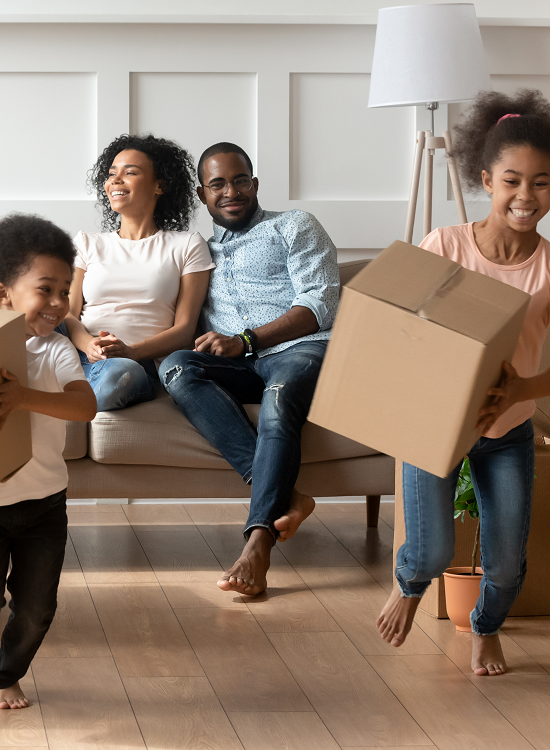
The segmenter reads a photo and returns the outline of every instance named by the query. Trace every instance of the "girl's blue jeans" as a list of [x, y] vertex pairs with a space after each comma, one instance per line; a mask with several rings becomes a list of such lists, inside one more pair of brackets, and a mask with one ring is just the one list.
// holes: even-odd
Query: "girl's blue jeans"
[[[480, 438], [469, 453], [472, 480], [480, 512], [481, 565], [483, 569], [479, 598], [470, 618], [473, 632], [480, 635], [494, 635], [503, 623], [522, 586], [526, 571], [526, 547], [530, 522], [534, 473], [534, 443], [532, 422], [528, 420], [499, 439]], [[449, 565], [454, 555], [454, 497], [462, 461], [447, 477], [443, 479], [405, 463], [403, 467], [403, 488], [406, 540], [397, 553], [396, 579], [405, 597], [421, 597], [433, 578], [439, 577]]]
[[[84, 373], [94, 392], [97, 402], [97, 411], [108, 411], [121, 409], [136, 404], [154, 399], [158, 377], [154, 361], [149, 359], [137, 361], [125, 358], [112, 358], [91, 363], [84, 352], [77, 350]], [[68, 337], [67, 327], [63, 323], [55, 330]]]

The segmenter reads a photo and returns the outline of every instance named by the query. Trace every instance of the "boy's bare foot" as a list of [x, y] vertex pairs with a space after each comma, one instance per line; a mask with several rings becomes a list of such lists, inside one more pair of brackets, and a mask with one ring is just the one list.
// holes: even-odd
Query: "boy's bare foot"
[[491, 676], [503, 674], [507, 671], [507, 666], [504, 657], [498, 634], [492, 635], [478, 635], [472, 632], [472, 659], [471, 666], [475, 675], [487, 675]]
[[278, 541], [283, 542], [290, 538], [294, 535], [301, 524], [313, 511], [315, 507], [315, 502], [313, 498], [300, 493], [294, 488], [292, 492], [289, 509], [286, 514], [282, 516], [274, 522], [274, 526], [278, 532]]
[[264, 591], [267, 587], [266, 574], [270, 565], [270, 556], [273, 543], [273, 537], [270, 531], [264, 528], [258, 527], [253, 529], [240, 557], [232, 567], [222, 575], [217, 584], [223, 591], [233, 591], [250, 596], [254, 596]]
[[29, 707], [29, 701], [25, 696], [20, 687], [19, 682], [17, 682], [8, 688], [0, 689], [0, 709], [20, 709]]
[[382, 638], [393, 646], [398, 647], [402, 645], [411, 629], [416, 611], [420, 601], [420, 597], [403, 597], [398, 586], [395, 586], [376, 623]]

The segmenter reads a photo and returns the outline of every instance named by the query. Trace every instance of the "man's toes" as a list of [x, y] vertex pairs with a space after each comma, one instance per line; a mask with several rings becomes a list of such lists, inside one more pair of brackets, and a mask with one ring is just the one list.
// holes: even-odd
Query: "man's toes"
[[405, 639], [405, 638], [402, 633], [396, 633], [392, 638], [390, 642], [391, 645], [396, 648], [400, 647], [403, 643]]
[[479, 676], [483, 676], [487, 674], [488, 672], [487, 668], [483, 666], [479, 666], [473, 670], [475, 674]]
[[9, 709], [10, 707], [9, 703], [5, 700], [1, 700], [3, 701], [0, 701], [0, 709]]

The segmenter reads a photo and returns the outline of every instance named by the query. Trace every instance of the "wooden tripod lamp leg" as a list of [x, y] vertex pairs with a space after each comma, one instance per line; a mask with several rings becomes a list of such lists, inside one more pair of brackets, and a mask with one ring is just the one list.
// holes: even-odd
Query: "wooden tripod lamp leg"
[[460, 221], [462, 223], [467, 223], [467, 219], [465, 206], [461, 188], [459, 175], [455, 160], [450, 154], [452, 153], [452, 143], [450, 131], [444, 131], [443, 135], [449, 170], [454, 198], [456, 203]]
[[410, 244], [412, 241], [419, 186], [421, 169], [425, 143], [425, 131], [418, 131], [417, 136], [413, 166], [413, 172], [410, 191], [406, 224], [404, 241]]
[[[433, 175], [433, 154], [432, 150], [426, 147], [425, 152], [424, 193], [424, 212], [423, 235], [425, 237], [431, 232], [432, 218]], [[431, 138], [431, 131], [426, 131], [426, 136]]]

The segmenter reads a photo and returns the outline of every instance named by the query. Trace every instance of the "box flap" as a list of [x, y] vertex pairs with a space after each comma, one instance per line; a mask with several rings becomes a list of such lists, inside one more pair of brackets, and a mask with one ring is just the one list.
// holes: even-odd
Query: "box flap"
[[360, 292], [416, 313], [430, 297], [450, 280], [462, 267], [453, 261], [404, 242], [396, 241], [373, 260], [345, 286]]
[[353, 290], [415, 313], [419, 316], [486, 344], [497, 334], [506, 320], [522, 309], [526, 310], [530, 299], [528, 294], [498, 280], [464, 268], [451, 260], [404, 242], [396, 241], [391, 245], [345, 286]]

